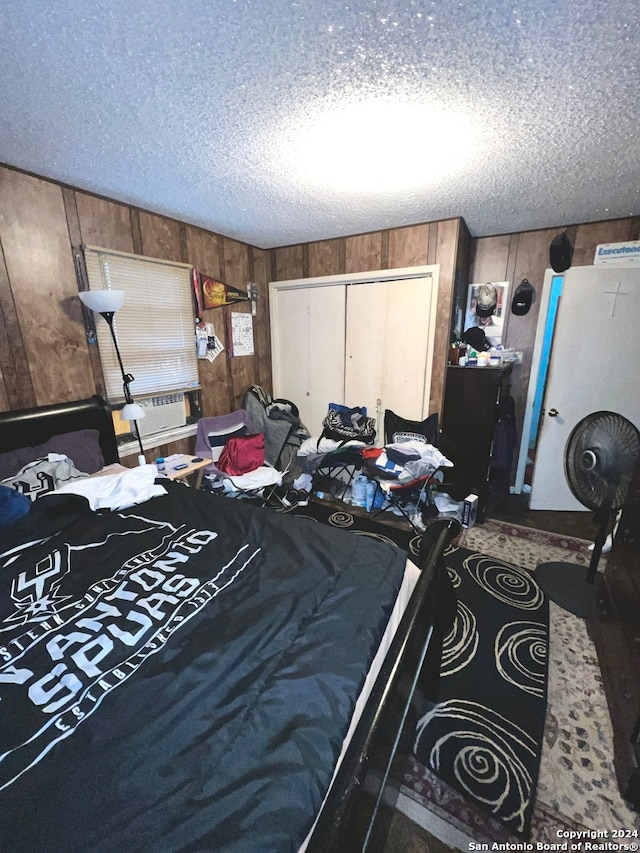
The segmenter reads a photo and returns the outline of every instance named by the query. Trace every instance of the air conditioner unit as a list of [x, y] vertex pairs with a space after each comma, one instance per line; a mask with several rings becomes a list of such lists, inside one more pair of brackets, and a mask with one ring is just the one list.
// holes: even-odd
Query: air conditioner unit
[[174, 393], [135, 401], [145, 410], [145, 417], [138, 421], [138, 426], [141, 436], [147, 436], [186, 425], [186, 413], [184, 397], [184, 393]]

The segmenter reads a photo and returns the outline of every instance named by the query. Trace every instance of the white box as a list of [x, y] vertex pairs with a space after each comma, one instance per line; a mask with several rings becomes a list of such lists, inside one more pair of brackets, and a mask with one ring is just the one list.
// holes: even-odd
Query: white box
[[605, 265], [630, 266], [636, 266], [640, 265], [640, 240], [614, 243], [599, 244], [596, 249], [593, 265], [607, 264]]
[[471, 494], [466, 497], [462, 503], [461, 512], [461, 523], [463, 528], [470, 528], [474, 526], [476, 522], [477, 513], [478, 495]]

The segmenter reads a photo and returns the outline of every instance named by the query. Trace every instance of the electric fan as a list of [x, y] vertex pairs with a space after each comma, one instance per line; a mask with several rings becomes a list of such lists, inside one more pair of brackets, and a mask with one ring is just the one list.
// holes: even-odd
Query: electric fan
[[640, 454], [640, 433], [631, 421], [616, 412], [600, 411], [586, 416], [572, 430], [565, 448], [565, 473], [569, 487], [577, 500], [595, 512], [594, 519], [600, 525], [594, 543], [593, 553], [585, 577], [585, 567], [564, 562], [550, 562], [539, 565], [534, 572], [537, 582], [550, 598], [564, 609], [582, 618], [592, 615], [598, 589], [596, 581], [598, 564], [609, 527], [613, 524], [614, 513], [623, 508]]

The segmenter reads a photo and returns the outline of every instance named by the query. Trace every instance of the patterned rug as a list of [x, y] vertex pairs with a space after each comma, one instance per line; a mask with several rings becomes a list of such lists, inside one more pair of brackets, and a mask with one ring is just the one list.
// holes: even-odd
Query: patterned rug
[[519, 836], [528, 839], [539, 768], [545, 719], [549, 622], [548, 600], [529, 572], [487, 555], [459, 547], [450, 547], [445, 553], [444, 560], [456, 594], [457, 612], [453, 628], [444, 641], [438, 703], [418, 723], [414, 748], [417, 760]]
[[[531, 842], [545, 844], [558, 844], [560, 830], [640, 829], [640, 815], [629, 808], [620, 796], [614, 772], [612, 730], [596, 654], [584, 621], [550, 603], [550, 638], [547, 710], [537, 792], [531, 820]], [[405, 766], [398, 808], [413, 820], [451, 848], [468, 851], [473, 843], [511, 843], [522, 842], [520, 838], [413, 758]], [[462, 533], [458, 544], [533, 571], [539, 563], [556, 560], [588, 565], [590, 557], [587, 541], [536, 530], [509, 523], [489, 521]], [[599, 565], [603, 570], [606, 560], [604, 556]]]

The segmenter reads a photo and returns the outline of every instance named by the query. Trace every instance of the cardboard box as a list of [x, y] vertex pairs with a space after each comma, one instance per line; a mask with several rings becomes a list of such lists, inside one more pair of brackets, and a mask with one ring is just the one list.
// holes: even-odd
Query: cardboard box
[[478, 495], [471, 494], [466, 497], [462, 503], [461, 522], [463, 528], [470, 528], [474, 526], [476, 522], [478, 498]]

